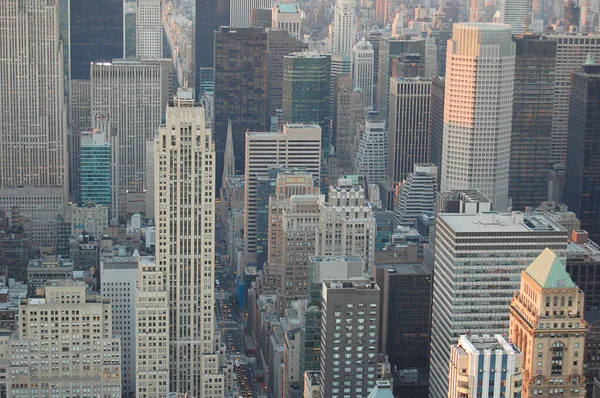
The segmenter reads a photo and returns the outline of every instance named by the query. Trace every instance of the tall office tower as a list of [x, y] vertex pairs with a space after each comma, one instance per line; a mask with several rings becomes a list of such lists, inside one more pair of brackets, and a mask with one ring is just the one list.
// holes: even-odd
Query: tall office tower
[[[278, 173], [275, 177], [274, 192], [268, 199], [267, 205], [268, 225], [265, 225], [268, 236], [268, 240], [267, 260], [265, 269], [265, 273], [274, 280], [275, 290], [279, 286], [280, 278], [284, 264], [284, 252], [285, 246], [283, 216], [284, 209], [289, 205], [290, 198], [295, 195], [319, 194], [318, 179], [314, 176], [303, 169], [295, 170], [287, 170], [283, 173]], [[311, 245], [314, 255], [314, 234]], [[273, 172], [282, 171], [282, 168], [276, 168]]]
[[112, 165], [112, 217], [122, 217], [126, 215], [126, 192], [142, 192], [147, 185], [146, 160], [146, 142], [153, 136], [161, 121], [163, 87], [161, 83], [162, 75], [160, 66], [137, 60], [115, 60], [111, 63], [92, 63], [91, 68], [91, 104], [92, 114], [96, 115], [93, 121], [93, 127], [106, 132], [110, 141]]
[[309, 194], [305, 195], [293, 195], [284, 206], [281, 218], [281, 240], [282, 250], [281, 263], [276, 264], [278, 275], [279, 284], [277, 288], [280, 312], [284, 311], [293, 300], [309, 298], [310, 288], [307, 276], [310, 263], [309, 257], [315, 254], [315, 242], [321, 216], [321, 209], [324, 199], [322, 195], [316, 194]]
[[434, 77], [432, 80], [430, 107], [429, 130], [429, 136], [428, 161], [438, 167], [438, 173], [437, 186], [439, 190], [440, 181], [442, 158], [443, 139], [444, 131], [444, 108], [445, 80], [441, 77]]
[[531, 23], [532, 4], [532, 0], [499, 0], [497, 4], [497, 21], [500, 23], [511, 25], [512, 29], [512, 34], [522, 34], [529, 31], [529, 27]]
[[258, 28], [263, 29], [272, 27], [272, 10], [269, 8], [253, 8], [250, 12], [250, 27]]
[[136, 58], [162, 58], [163, 50], [163, 36], [162, 27], [161, 0], [137, 0], [136, 19]]
[[316, 240], [315, 254], [322, 256], [361, 256], [365, 263], [365, 276], [369, 273], [374, 260], [375, 246], [376, 223], [373, 214], [372, 205], [366, 200], [365, 191], [362, 186], [353, 184], [351, 179], [340, 178], [335, 185], [330, 187], [327, 202], [321, 206], [321, 218]]
[[283, 3], [279, 4], [274, 4], [271, 12], [272, 18], [271, 27], [274, 28], [288, 31], [290, 35], [299, 40], [302, 39], [302, 20], [300, 8], [298, 4], [290, 4]]
[[273, 5], [272, 0], [230, 0], [230, 9], [229, 22], [227, 25], [232, 28], [246, 28], [250, 27], [250, 19], [251, 9], [256, 8], [271, 8]]
[[122, 0], [100, 0], [91, 2], [86, 0], [69, 0], [68, 5], [69, 35], [69, 75], [70, 79], [68, 121], [71, 127], [68, 139], [68, 147], [71, 199], [79, 200], [80, 173], [79, 169], [80, 161], [79, 147], [80, 148], [79, 133], [91, 127], [90, 90], [90, 62], [109, 62], [113, 59], [123, 58], [125, 54], [124, 13]]
[[111, 206], [111, 193], [112, 189], [111, 176], [111, 148], [105, 132], [98, 130], [88, 130], [81, 133], [81, 144], [80, 153], [82, 154], [80, 167], [81, 173], [80, 191], [81, 193], [81, 205], [90, 202], [109, 207]]
[[246, 264], [255, 264], [257, 259], [256, 247], [257, 225], [257, 180], [259, 176], [268, 176], [269, 166], [276, 166], [292, 168], [296, 167], [303, 168], [318, 181], [320, 177], [321, 149], [321, 128], [316, 125], [289, 124], [284, 126], [282, 132], [246, 132], [245, 168], [244, 213], [244, 228]]
[[306, 52], [284, 55], [283, 64], [283, 88], [282, 123], [302, 123], [319, 124], [322, 130], [322, 149], [328, 153], [330, 141], [331, 79], [331, 55]]
[[597, 149], [600, 144], [600, 135], [599, 124], [595, 117], [600, 111], [600, 93], [596, 92], [600, 84], [600, 65], [596, 65], [591, 55], [582, 72], [573, 73], [571, 83], [571, 103], [569, 111], [569, 128], [563, 200], [570, 210], [576, 213], [581, 222], [581, 228], [587, 231], [591, 240], [600, 241], [600, 166], [597, 161], [598, 157]]
[[427, 34], [429, 38], [433, 38], [436, 46], [436, 62], [438, 70], [436, 75], [441, 77], [445, 76], [446, 70], [447, 41], [451, 39], [452, 31], [452, 23], [457, 21], [453, 21], [447, 17], [444, 8], [441, 8], [435, 12], [433, 17], [432, 22]]
[[168, 394], [169, 372], [169, 313], [168, 288], [165, 282], [166, 278], [162, 271], [158, 271], [154, 260], [148, 257], [144, 257], [139, 259], [138, 276], [138, 282], [135, 294], [135, 336], [136, 370], [135, 374], [136, 380], [136, 397], [143, 398], [151, 398]]
[[[112, 333], [111, 302], [107, 299], [96, 295], [86, 294], [86, 283], [64, 280], [46, 284], [42, 297], [22, 301], [19, 306], [18, 334], [11, 338], [10, 345], [13, 356], [11, 362], [12, 373], [16, 376], [10, 379], [8, 397], [21, 398], [48, 395], [49, 389], [54, 395], [65, 396], [79, 393], [114, 398], [121, 397], [121, 339]], [[56, 318], [54, 322], [47, 321]]]
[[371, 44], [373, 48], [373, 59], [374, 63], [373, 76], [373, 92], [372, 96], [373, 102], [373, 110], [377, 110], [378, 102], [377, 92], [378, 88], [379, 61], [379, 55], [380, 37], [382, 36], [382, 32], [377, 31], [369, 33], [367, 39]]
[[21, 186], [56, 187], [63, 189], [62, 199], [65, 204], [68, 196], [68, 165], [66, 135], [66, 111], [64, 98], [63, 49], [59, 29], [59, 5], [57, 0], [45, 0], [34, 2], [19, 0], [8, 0], [0, 4], [0, 23], [3, 32], [0, 36], [0, 46], [5, 50], [0, 62], [0, 118], [1, 122], [0, 151], [0, 196], [4, 196], [3, 190]]
[[511, 39], [511, 30], [508, 24], [462, 23], [453, 25], [453, 39], [449, 41], [445, 90], [444, 127], [441, 179], [441, 190], [477, 189], [493, 202], [496, 209], [505, 210], [509, 207], [508, 194], [508, 184], [510, 157], [511, 123], [512, 116], [515, 46]]
[[[542, 396], [550, 396], [555, 394], [557, 383], [560, 389], [564, 388], [571, 397], [585, 397], [585, 378], [583, 373], [585, 336], [587, 331], [584, 315], [584, 294], [572, 281], [559, 257], [550, 249], [546, 249], [522, 272], [520, 290], [513, 298], [510, 305], [510, 338], [523, 352], [523, 397]], [[547, 379], [555, 380], [548, 384]]]
[[432, 293], [433, 287], [433, 270], [423, 263], [377, 263], [374, 269], [375, 281], [381, 290], [382, 304], [380, 322], [378, 326], [381, 351], [388, 356], [391, 367], [401, 372], [405, 370], [417, 371], [416, 379], [412, 378], [411, 383], [400, 383], [398, 396], [409, 396], [417, 398], [428, 397], [428, 391]]
[[297, 194], [314, 193], [318, 191], [315, 185], [315, 181], [310, 173], [303, 168], [291, 168], [275, 166], [269, 166], [267, 176], [261, 175], [257, 177], [256, 198], [256, 263], [259, 270], [265, 269], [265, 274], [269, 274], [269, 248], [273, 247], [276, 250], [281, 250], [274, 241], [276, 232], [272, 229], [280, 216], [279, 204], [290, 196]]
[[245, 152], [244, 148], [246, 131], [268, 131], [270, 123], [267, 106], [268, 74], [267, 34], [264, 30], [253, 28], [241, 28], [237, 29], [222, 27], [215, 35], [215, 62], [214, 75], [215, 79], [214, 98], [214, 137], [216, 153], [216, 173], [217, 194], [220, 190], [224, 161], [225, 143], [228, 123], [231, 119], [232, 127], [236, 174], [243, 174], [244, 168]]
[[413, 39], [404, 36], [396, 37], [385, 37], [381, 36], [379, 44], [379, 55], [377, 91], [377, 109], [380, 116], [387, 118], [389, 109], [390, 85], [390, 81], [393, 59], [404, 53], [418, 53], [424, 57], [425, 55], [425, 39]]
[[388, 121], [389, 130], [388, 137], [388, 149], [387, 178], [394, 185], [403, 181], [416, 163], [427, 163], [429, 143], [428, 144], [431, 91], [431, 80], [416, 78], [390, 78], [390, 103]]
[[291, 54], [291, 53], [304, 51], [308, 48], [308, 44], [289, 34], [286, 30], [276, 29], [270, 29], [267, 31], [268, 39], [268, 48], [267, 48], [269, 60], [268, 69], [268, 91], [269, 115], [274, 116], [278, 114], [283, 106], [283, 66], [284, 56]]
[[354, 88], [360, 88], [364, 93], [364, 107], [366, 112], [373, 111], [373, 84], [374, 80], [373, 76], [374, 70], [374, 53], [372, 44], [363, 38], [354, 47], [352, 53], [352, 77]]
[[[551, 167], [551, 150], [552, 112], [555, 87], [556, 41], [537, 35], [521, 35], [512, 37], [516, 47], [512, 131], [509, 176], [509, 194], [514, 209], [523, 210], [528, 206], [534, 206], [548, 199], [548, 174]], [[533, 80], [537, 84], [530, 84]]]
[[[510, 214], [502, 214], [493, 212], [461, 214], [461, 213], [440, 213], [436, 215], [435, 234], [435, 255], [434, 264], [435, 274], [433, 299], [430, 397], [446, 397], [448, 389], [448, 374], [449, 348], [461, 334], [471, 333], [481, 335], [507, 332], [509, 324], [509, 314], [508, 307], [514, 291], [518, 289], [520, 273], [528, 263], [547, 247], [559, 253], [564, 252], [567, 246], [568, 231], [543, 215], [514, 212]], [[479, 202], [455, 204], [468, 211]], [[439, 203], [440, 208], [452, 210], [452, 200]], [[483, 290], [490, 296], [481, 296]]]
[[414, 171], [409, 173], [405, 179], [399, 184], [398, 189], [397, 202], [395, 210], [396, 214], [396, 224], [414, 227], [418, 216], [425, 212], [434, 212], [436, 199], [438, 167], [432, 164], [424, 163], [418, 163], [414, 165]]
[[333, 22], [330, 31], [331, 54], [343, 54], [350, 55], [355, 43], [356, 29], [356, 21], [355, 2], [351, 0], [336, 0], [334, 8]]
[[364, 130], [361, 134], [356, 153], [353, 170], [354, 174], [364, 176], [369, 184], [377, 184], [386, 178], [388, 132], [384, 120], [370, 115], [365, 122]]
[[[100, 0], [91, 2], [86, 0], [69, 0], [68, 10], [69, 14], [69, 74], [71, 80], [90, 80], [90, 62], [109, 62], [114, 59], [123, 58], [125, 54], [124, 46], [125, 42], [124, 31], [124, 13], [122, 0]], [[84, 129], [90, 125], [79, 126]]]
[[330, 166], [329, 174], [329, 178], [336, 178], [342, 175], [351, 174], [356, 151], [356, 138], [358, 126], [365, 123], [364, 94], [362, 90], [353, 88], [352, 78], [349, 76], [339, 76], [335, 78], [336, 86], [334, 96], [334, 116], [333, 120], [335, 156], [335, 162], [330, 162], [330, 164], [335, 163], [335, 167]]
[[569, 116], [571, 81], [571, 76], [573, 72], [579, 72], [589, 53], [597, 59], [600, 59], [600, 35], [557, 34], [548, 36], [553, 40], [557, 41], [554, 101], [552, 113], [552, 162], [557, 163], [565, 163], [566, 159]]
[[470, 0], [469, 17], [468, 21], [472, 23], [479, 23], [488, 22], [487, 20], [486, 11], [485, 0]]
[[220, 26], [225, 26], [229, 25], [230, 13], [230, 0], [195, 0], [195, 22], [194, 26], [195, 30], [195, 53], [194, 73], [195, 93], [198, 98], [206, 92], [211, 93], [214, 89], [214, 85], [215, 37], [215, 32], [218, 31]]
[[166, 124], [160, 127], [155, 144], [155, 193], [157, 234], [156, 239], [156, 255], [157, 271], [163, 273], [168, 292], [170, 334], [169, 339], [169, 391], [205, 397], [223, 397], [223, 375], [219, 371], [219, 356], [215, 354], [214, 319], [214, 287], [215, 161], [215, 152], [210, 132], [206, 130], [204, 110], [195, 103], [191, 90], [180, 90], [172, 106], [167, 107]]
[[451, 346], [448, 398], [458, 398], [468, 396], [484, 395], [490, 398], [513, 397], [521, 397], [523, 376], [522, 371], [524, 356], [517, 345], [511, 343], [502, 335], [496, 334], [492, 337], [488, 335], [478, 336], [469, 334], [460, 336], [457, 344]]
[[138, 280], [138, 264], [141, 260], [138, 253], [131, 257], [102, 257], [100, 264], [101, 295], [105, 298], [109, 299], [112, 305], [112, 334], [121, 336], [121, 342], [122, 362], [121, 366], [122, 390], [123, 395], [129, 395], [136, 392], [136, 373], [137, 369], [135, 335], [137, 333], [135, 296]]
[[424, 57], [417, 53], [413, 54], [406, 53], [400, 55], [392, 60], [392, 64], [391, 77], [396, 78], [423, 77], [425, 76], [425, 66]]
[[377, 355], [379, 351], [379, 340], [377, 336], [377, 326], [381, 314], [380, 289], [375, 283], [371, 283], [367, 280], [323, 282], [322, 286], [321, 363], [321, 378], [320, 383], [321, 397], [337, 397], [347, 395], [358, 397], [366, 397], [375, 386], [376, 376]]

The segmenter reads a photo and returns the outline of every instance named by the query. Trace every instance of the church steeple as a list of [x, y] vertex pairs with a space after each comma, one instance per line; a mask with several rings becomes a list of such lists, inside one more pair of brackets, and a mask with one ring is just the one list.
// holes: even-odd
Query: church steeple
[[224, 157], [224, 169], [221, 186], [225, 186], [225, 183], [230, 176], [235, 175], [235, 158], [233, 146], [232, 132], [232, 128], [231, 119], [228, 119], [228, 124], [226, 142]]

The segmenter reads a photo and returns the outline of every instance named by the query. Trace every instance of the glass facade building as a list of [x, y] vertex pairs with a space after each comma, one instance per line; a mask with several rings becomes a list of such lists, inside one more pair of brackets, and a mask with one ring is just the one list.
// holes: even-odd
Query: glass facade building
[[104, 133], [97, 130], [81, 132], [81, 199], [82, 203], [93, 202], [100, 205], [111, 207], [111, 148]]
[[69, 42], [70, 78], [74, 80], [90, 80], [90, 62], [109, 62], [116, 58], [124, 58], [124, 21], [123, 0], [69, 0]]
[[564, 203], [577, 215], [581, 222], [581, 228], [587, 231], [591, 240], [597, 242], [600, 237], [600, 80], [600, 65], [584, 65], [584, 73], [574, 73], [572, 76], [567, 147], [567, 156], [565, 172], [565, 187], [563, 197]]
[[556, 41], [537, 35], [520, 35], [512, 38], [516, 45], [515, 70], [510, 166], [509, 171], [509, 195], [512, 199], [513, 209], [524, 210], [526, 206], [536, 206], [548, 199], [548, 176], [551, 164], [552, 111], [553, 107], [556, 63]]

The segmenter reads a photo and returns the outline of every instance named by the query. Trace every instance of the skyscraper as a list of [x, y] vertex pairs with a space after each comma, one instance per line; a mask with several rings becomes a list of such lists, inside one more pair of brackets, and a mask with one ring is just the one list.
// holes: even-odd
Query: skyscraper
[[250, 19], [252, 8], [265, 8], [263, 9], [271, 8], [273, 4], [272, 0], [230, 0], [230, 9], [229, 22], [226, 26], [233, 28], [246, 28], [251, 26]]
[[135, 337], [138, 327], [135, 321], [135, 294], [138, 281], [139, 254], [132, 257], [103, 257], [100, 264], [101, 295], [112, 302], [112, 332], [121, 337], [121, 346], [122, 362], [121, 366], [122, 394], [129, 395], [136, 392], [136, 374], [137, 370]]
[[425, 55], [425, 39], [413, 39], [409, 37], [388, 37], [380, 36], [379, 47], [379, 57], [377, 79], [378, 77], [377, 88], [377, 109], [380, 116], [387, 118], [389, 109], [390, 81], [393, 59], [403, 53], [419, 53], [423, 58]]
[[387, 178], [393, 185], [404, 180], [413, 169], [414, 163], [427, 163], [429, 144], [428, 145], [431, 90], [431, 80], [416, 78], [390, 78], [390, 103], [388, 119], [388, 149]]
[[357, 129], [359, 124], [364, 124], [365, 119], [364, 102], [364, 93], [360, 88], [353, 89], [352, 78], [349, 76], [336, 76], [335, 81], [333, 130], [334, 136], [335, 158], [330, 159], [329, 178], [337, 178], [342, 175], [351, 174], [353, 166], [353, 159], [355, 158]]
[[331, 93], [330, 89], [331, 69], [331, 55], [307, 52], [285, 55], [283, 62], [283, 99], [282, 118], [283, 123], [301, 123], [320, 124], [322, 131], [322, 149], [328, 152], [330, 140], [330, 111]]
[[268, 176], [269, 166], [292, 167], [304, 168], [309, 173], [318, 181], [320, 176], [321, 148], [321, 128], [316, 125], [289, 124], [283, 126], [283, 132], [246, 132], [246, 138], [245, 167], [244, 218], [245, 255], [247, 264], [254, 264], [257, 258], [256, 247], [257, 223], [257, 205], [256, 201], [257, 189], [257, 180], [259, 176]]
[[215, 183], [215, 150], [210, 134], [205, 127], [204, 109], [195, 104], [191, 90], [180, 90], [174, 104], [167, 108], [166, 124], [160, 127], [158, 136], [155, 142], [155, 153], [156, 253], [157, 272], [162, 272], [168, 291], [169, 313], [169, 363], [170, 369], [169, 392], [189, 393], [193, 396], [223, 397], [223, 376], [219, 368], [219, 356], [215, 354], [214, 307]]
[[81, 203], [93, 202], [107, 207], [111, 206], [112, 179], [111, 178], [112, 168], [111, 155], [111, 148], [105, 132], [98, 130], [87, 131], [81, 132], [81, 144], [80, 153], [82, 154], [80, 167], [81, 173]]
[[523, 210], [528, 206], [535, 206], [548, 199], [548, 174], [551, 167], [551, 150], [552, 112], [555, 87], [556, 41], [543, 36], [533, 35], [512, 36], [516, 46], [513, 112], [509, 178], [509, 194], [514, 209]]
[[63, 203], [68, 197], [68, 169], [66, 125], [66, 111], [64, 98], [63, 45], [59, 32], [59, 9], [58, 0], [44, 0], [33, 2], [21, 0], [7, 0], [0, 3], [0, 24], [2, 31], [0, 42], [4, 54], [0, 59], [0, 117], [2, 128], [0, 136], [0, 187], [7, 188], [22, 186], [57, 187], [64, 190], [62, 197]]
[[124, 15], [123, 0], [100, 0], [96, 1], [80, 0], [69, 0], [68, 4], [69, 18], [69, 75], [70, 76], [68, 122], [71, 128], [68, 138], [69, 175], [71, 198], [76, 201], [80, 199], [80, 152], [80, 137], [79, 133], [91, 127], [90, 80], [90, 63], [95, 62], [109, 62], [114, 59], [123, 58], [125, 53]]
[[433, 281], [433, 270], [423, 263], [377, 263], [374, 270], [376, 283], [380, 287], [382, 296], [382, 314], [380, 318], [379, 335], [381, 351], [387, 355], [391, 366], [399, 371], [410, 370], [418, 372], [417, 380], [412, 383], [407, 383], [405, 393], [413, 392], [410, 396], [424, 397], [428, 395], [428, 383], [431, 330], [431, 312]]
[[366, 112], [373, 110], [373, 85], [374, 79], [373, 75], [374, 71], [374, 56], [373, 47], [371, 43], [363, 38], [354, 47], [352, 53], [352, 74], [353, 84], [355, 88], [360, 88], [364, 93], [364, 106]]
[[361, 175], [367, 179], [368, 184], [377, 184], [386, 178], [388, 133], [384, 120], [373, 116], [369, 116], [366, 121], [358, 143], [354, 161], [354, 174]]
[[365, 190], [362, 185], [357, 184], [350, 178], [340, 178], [335, 185], [330, 186], [328, 200], [321, 205], [321, 217], [316, 239], [315, 255], [322, 256], [360, 256], [364, 261], [364, 275], [368, 274], [374, 261], [375, 249], [376, 221], [373, 215], [372, 205], [367, 201]]
[[[267, 31], [268, 39], [268, 54], [269, 58], [268, 73], [268, 90], [269, 116], [277, 115], [282, 108], [283, 84], [283, 57], [292, 53], [304, 51], [308, 48], [308, 44], [289, 34], [286, 30], [278, 29], [270, 29]], [[284, 6], [290, 6], [286, 4]]]
[[414, 227], [417, 217], [424, 212], [428, 212], [433, 213], [435, 209], [435, 203], [437, 187], [437, 183], [438, 167], [432, 164], [421, 163], [414, 165], [414, 170], [408, 174], [406, 178], [399, 184], [395, 211], [396, 213], [397, 224]]
[[277, 288], [279, 306], [282, 311], [286, 309], [292, 300], [304, 299], [309, 298], [310, 284], [307, 277], [310, 261], [309, 257], [315, 253], [315, 239], [319, 226], [321, 214], [320, 208], [324, 200], [324, 196], [314, 192], [313, 194], [294, 195], [284, 204], [280, 221], [281, 239], [278, 243], [282, 245], [281, 260], [276, 266], [278, 272], [277, 277], [279, 284]]
[[[322, 284], [322, 321], [321, 332], [322, 336], [321, 347], [321, 397], [331, 397], [343, 395], [342, 390], [348, 395], [358, 397], [366, 397], [375, 386], [376, 376], [376, 357], [379, 350], [379, 341], [377, 337], [376, 329], [381, 313], [380, 290], [377, 284], [364, 280], [356, 279], [351, 281], [327, 281]], [[351, 338], [356, 333], [357, 338]]]
[[477, 189], [493, 202], [496, 209], [503, 210], [509, 208], [508, 195], [508, 184], [510, 157], [511, 123], [513, 106], [513, 91], [515, 46], [511, 39], [511, 29], [509, 25], [480, 23], [462, 23], [453, 25], [452, 39], [448, 45], [447, 69], [445, 87], [444, 130], [441, 178], [441, 190]]
[[[98, 0], [94, 1], [82, 0], [69, 0], [69, 68], [71, 80], [90, 80], [90, 62], [109, 62], [114, 59], [123, 58], [125, 49], [123, 0]], [[90, 126], [80, 126], [85, 129]]]
[[289, 34], [299, 40], [302, 39], [302, 15], [301, 10], [298, 4], [281, 3], [279, 4], [274, 4], [272, 10], [272, 16], [271, 27], [278, 29], [287, 30]]
[[244, 155], [245, 131], [268, 131], [270, 123], [267, 106], [268, 78], [268, 67], [267, 34], [264, 30], [255, 28], [242, 28], [236, 29], [223, 27], [215, 34], [214, 101], [214, 137], [216, 153], [216, 170], [217, 192], [219, 192], [223, 173], [225, 144], [228, 123], [231, 119], [236, 174], [243, 174], [245, 157]]
[[569, 127], [567, 151], [567, 161], [565, 171], [565, 182], [563, 199], [568, 208], [576, 214], [581, 222], [581, 228], [587, 231], [591, 240], [596, 241], [600, 238], [600, 166], [598, 162], [598, 148], [600, 144], [600, 121], [597, 116], [600, 111], [600, 65], [596, 65], [591, 55], [583, 71], [572, 74], [571, 93], [571, 103], [569, 111]]
[[512, 34], [521, 34], [528, 31], [531, 23], [532, 4], [532, 0], [499, 0], [497, 4], [497, 10], [498, 22], [501, 23], [511, 25], [512, 29]]
[[[547, 247], [521, 274], [520, 290], [513, 298], [510, 305], [510, 340], [523, 351], [523, 397], [554, 395], [558, 386], [559, 392], [563, 387], [571, 397], [585, 397], [584, 356], [586, 325], [584, 318], [584, 294], [572, 281], [557, 254]], [[557, 381], [546, 383], [548, 379]]]
[[195, 0], [195, 22], [194, 26], [195, 30], [195, 49], [194, 53], [195, 57], [194, 68], [195, 93], [198, 97], [207, 92], [213, 92], [214, 88], [214, 71], [215, 49], [215, 31], [218, 31], [220, 26], [225, 26], [229, 25], [230, 6], [230, 0]]
[[448, 213], [438, 213], [436, 217], [432, 331], [430, 392], [432, 398], [447, 397], [450, 347], [460, 335], [469, 333], [481, 335], [507, 333], [509, 325], [509, 304], [514, 292], [519, 287], [519, 275], [528, 263], [547, 247], [559, 253], [564, 252], [567, 246], [568, 231], [541, 214], [518, 213], [506, 214], [487, 212], [470, 214]]
[[162, 16], [161, 13], [161, 0], [137, 0], [136, 19], [136, 57], [141, 58], [162, 58], [163, 48]]
[[112, 217], [126, 216], [126, 192], [142, 192], [146, 187], [147, 182], [146, 157], [146, 142], [151, 139], [161, 122], [163, 85], [161, 84], [163, 75], [160, 66], [137, 60], [116, 60], [111, 63], [92, 63], [91, 90], [93, 122], [94, 127], [106, 132], [110, 141], [112, 165]]
[[492, 337], [488, 335], [480, 336], [467, 334], [459, 337], [458, 344], [452, 345], [450, 357], [449, 387], [448, 398], [458, 398], [466, 396], [473, 396], [484, 395], [490, 398], [513, 397], [521, 397], [523, 373], [522, 375], [523, 354], [515, 344], [511, 344], [503, 335], [496, 334]]
[[335, 2], [333, 20], [330, 33], [331, 49], [331, 54], [341, 54], [350, 55], [355, 43], [356, 27], [355, 2], [351, 0], [336, 0]]
[[140, 258], [138, 269], [138, 282], [135, 293], [135, 344], [136, 366], [135, 376], [136, 380], [136, 398], [151, 398], [168, 394], [169, 372], [169, 294], [164, 273], [157, 270], [156, 262], [149, 258]]
[[432, 81], [430, 107], [429, 130], [429, 135], [428, 162], [438, 166], [438, 174], [437, 185], [439, 190], [442, 159], [443, 138], [444, 130], [444, 106], [445, 84], [445, 79], [441, 77], [434, 77]]
[[571, 78], [572, 72], [577, 72], [581, 70], [581, 66], [585, 61], [589, 54], [600, 60], [600, 35], [560, 34], [548, 36], [557, 42], [556, 58], [555, 85], [553, 108], [552, 113], [552, 162], [564, 164], [566, 158], [569, 117]]

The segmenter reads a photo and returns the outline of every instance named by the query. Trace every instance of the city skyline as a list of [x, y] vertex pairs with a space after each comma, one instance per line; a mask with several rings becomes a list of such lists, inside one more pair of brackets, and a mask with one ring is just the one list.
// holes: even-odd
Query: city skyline
[[297, 3], [256, 0], [3, 0], [0, 5], [0, 360], [0, 397], [283, 398], [507, 398], [596, 397], [600, 388], [598, 282], [600, 275], [600, 116], [600, 7], [593, 2], [546, 0], [488, 2], [480, 0], [313, 0]]

